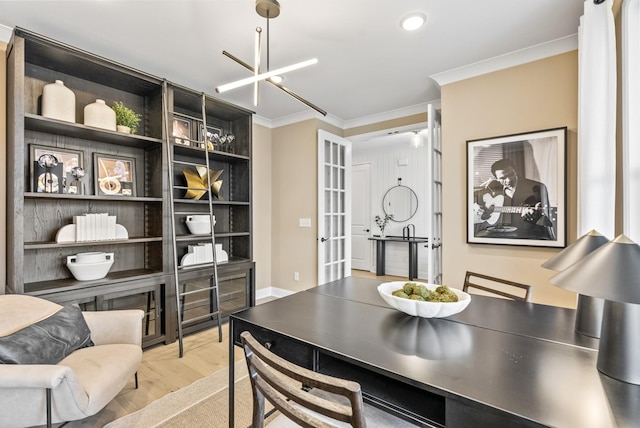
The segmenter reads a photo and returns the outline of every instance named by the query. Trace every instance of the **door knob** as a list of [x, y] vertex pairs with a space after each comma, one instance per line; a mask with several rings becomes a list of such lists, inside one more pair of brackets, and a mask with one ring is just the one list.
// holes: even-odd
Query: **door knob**
[[362, 231], [366, 232], [370, 232], [370, 229], [365, 229]]
[[322, 241], [320, 242], [324, 242], [328, 240], [328, 238], [321, 237], [323, 238], [319, 239]]

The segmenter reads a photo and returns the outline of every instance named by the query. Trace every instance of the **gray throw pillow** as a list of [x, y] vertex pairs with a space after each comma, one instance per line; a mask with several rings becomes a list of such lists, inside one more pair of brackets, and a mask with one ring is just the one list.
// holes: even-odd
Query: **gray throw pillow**
[[77, 349], [93, 346], [90, 335], [90, 331], [83, 316], [78, 304], [72, 304], [63, 308], [50, 316], [40, 321], [6, 336], [0, 338], [0, 363], [7, 364], [56, 364]]

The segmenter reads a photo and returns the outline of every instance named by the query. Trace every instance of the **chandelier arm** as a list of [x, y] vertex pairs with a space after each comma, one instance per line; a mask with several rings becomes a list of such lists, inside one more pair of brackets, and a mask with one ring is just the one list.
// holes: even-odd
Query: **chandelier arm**
[[[262, 30], [259, 26], [256, 29], [255, 41], [254, 54], [254, 77], [257, 78], [260, 73], [260, 68], [261, 46], [261, 34]], [[254, 84], [254, 105], [257, 106], [259, 99], [259, 82], [257, 79]]]
[[[326, 117], [327, 112], [314, 104], [308, 101], [282, 85], [272, 81], [268, 79], [266, 79], [267, 82], [280, 89], [291, 96]], [[232, 54], [228, 52], [223, 50], [223, 54], [238, 64], [242, 66], [248, 70], [253, 73], [255, 72], [253, 67], [240, 59], [236, 57]]]

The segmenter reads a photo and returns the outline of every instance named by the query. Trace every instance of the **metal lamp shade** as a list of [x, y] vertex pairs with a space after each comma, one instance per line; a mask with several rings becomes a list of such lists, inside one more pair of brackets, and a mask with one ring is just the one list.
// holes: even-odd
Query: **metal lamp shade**
[[640, 247], [623, 234], [614, 239], [551, 278], [552, 283], [566, 289], [605, 299], [597, 365], [598, 370], [615, 379], [634, 384], [640, 384], [640, 336], [636, 333], [640, 320]]
[[624, 235], [620, 235], [616, 239], [609, 242], [597, 249], [551, 278], [550, 282], [556, 286], [590, 296], [626, 303], [640, 304], [640, 246]]
[[595, 230], [592, 230], [581, 237], [576, 241], [553, 257], [551, 258], [541, 265], [544, 268], [557, 271], [562, 271], [578, 261], [582, 260], [585, 256], [608, 242], [610, 240]]
[[[542, 264], [542, 267], [552, 270], [561, 271], [581, 260], [587, 255], [607, 243], [610, 240], [595, 230], [591, 230], [569, 246]], [[578, 294], [575, 328], [576, 332], [595, 338], [599, 338], [601, 333], [601, 328], [604, 304], [604, 300], [582, 294]]]

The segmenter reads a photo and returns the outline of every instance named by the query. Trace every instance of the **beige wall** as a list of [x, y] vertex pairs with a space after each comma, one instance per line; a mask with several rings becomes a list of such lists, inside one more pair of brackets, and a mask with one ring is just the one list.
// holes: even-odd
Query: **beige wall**
[[[293, 291], [308, 289], [317, 285], [317, 129], [323, 129], [340, 136], [343, 131], [316, 119], [301, 122], [273, 129], [272, 134], [272, 233], [271, 237], [272, 271], [272, 286]], [[298, 227], [300, 218], [311, 218], [311, 228], [302, 228]], [[294, 272], [299, 272], [299, 281], [294, 281]], [[254, 245], [259, 245], [254, 238]], [[262, 208], [256, 207], [258, 211]]]
[[253, 228], [253, 254], [256, 265], [256, 278], [255, 285], [256, 289], [271, 287], [272, 280], [271, 276], [272, 260], [271, 252], [272, 230], [271, 226], [272, 198], [272, 149], [271, 130], [262, 126], [254, 124], [253, 129], [252, 156], [252, 190], [253, 204], [252, 208]]
[[567, 126], [570, 132], [568, 155], [569, 163], [567, 176], [568, 218], [568, 243], [576, 239], [576, 167], [575, 163], [577, 118], [577, 50], [564, 54], [446, 85], [442, 88], [443, 188], [443, 210], [445, 214], [443, 222], [443, 276], [445, 284], [462, 285], [466, 269], [534, 285], [533, 302], [571, 307], [575, 307], [575, 294], [560, 289], [550, 284], [548, 279], [555, 272], [540, 268], [541, 264], [560, 250], [555, 249], [477, 244], [466, 244], [466, 140]]

